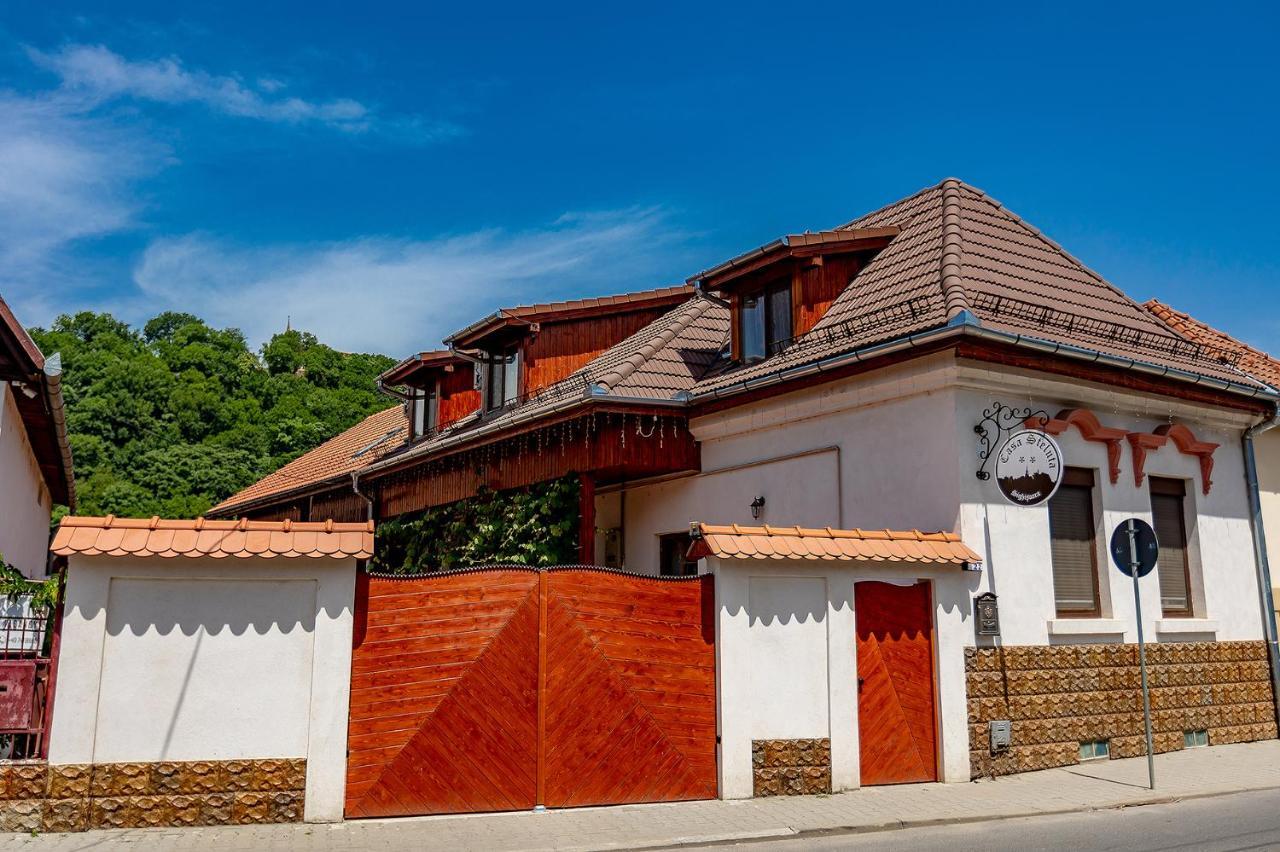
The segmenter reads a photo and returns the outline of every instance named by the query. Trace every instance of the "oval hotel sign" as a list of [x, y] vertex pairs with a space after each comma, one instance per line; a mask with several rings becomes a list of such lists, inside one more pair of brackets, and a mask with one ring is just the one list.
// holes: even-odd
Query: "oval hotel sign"
[[1056, 491], [1063, 477], [1063, 468], [1061, 451], [1056, 441], [1046, 433], [1034, 430], [1022, 430], [1011, 435], [1004, 443], [997, 454], [994, 473], [997, 485], [1004, 497], [1015, 505], [1028, 507], [1040, 505], [1050, 499]]

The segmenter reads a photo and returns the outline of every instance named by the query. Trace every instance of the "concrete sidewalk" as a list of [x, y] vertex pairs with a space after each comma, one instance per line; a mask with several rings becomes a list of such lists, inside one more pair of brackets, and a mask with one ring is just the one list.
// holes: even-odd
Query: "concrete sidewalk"
[[762, 838], [784, 838], [811, 833], [859, 832], [1112, 808], [1243, 791], [1280, 788], [1280, 740], [1174, 752], [1156, 757], [1157, 791], [1148, 791], [1145, 758], [1104, 762], [957, 785], [934, 784], [871, 788], [830, 796], [664, 804], [528, 813], [360, 821], [337, 825], [299, 825], [105, 831], [68, 835], [0, 835], [0, 849], [58, 852], [93, 849], [166, 850], [375, 850], [590, 850], [655, 848]]

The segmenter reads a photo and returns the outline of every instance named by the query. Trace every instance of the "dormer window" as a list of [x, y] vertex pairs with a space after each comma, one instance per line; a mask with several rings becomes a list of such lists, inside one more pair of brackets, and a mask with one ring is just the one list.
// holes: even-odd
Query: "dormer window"
[[484, 406], [486, 412], [499, 410], [515, 402], [519, 395], [519, 378], [520, 362], [518, 349], [513, 348], [505, 352], [488, 354], [485, 359], [484, 382]]
[[430, 433], [436, 428], [438, 421], [438, 414], [437, 395], [435, 390], [414, 389], [410, 398], [411, 434], [411, 439], [415, 441], [424, 437]]
[[776, 353], [793, 337], [792, 320], [792, 290], [790, 280], [782, 280], [740, 295], [738, 316], [741, 359], [748, 362], [762, 360]]

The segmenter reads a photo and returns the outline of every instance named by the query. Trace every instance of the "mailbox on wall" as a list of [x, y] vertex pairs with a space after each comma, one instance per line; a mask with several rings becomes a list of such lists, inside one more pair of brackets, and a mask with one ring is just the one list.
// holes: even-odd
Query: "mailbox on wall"
[[1000, 630], [997, 597], [994, 593], [988, 592], [977, 596], [974, 600], [975, 628], [976, 636], [1000, 636]]

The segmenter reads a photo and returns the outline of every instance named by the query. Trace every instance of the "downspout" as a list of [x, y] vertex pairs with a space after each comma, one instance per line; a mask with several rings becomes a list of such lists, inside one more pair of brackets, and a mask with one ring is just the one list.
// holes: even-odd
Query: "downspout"
[[366, 514], [366, 520], [371, 522], [375, 520], [374, 516], [375, 512], [375, 504], [373, 498], [360, 490], [359, 485], [359, 471], [352, 471], [351, 476], [352, 490], [355, 495], [365, 501], [367, 507]]
[[1256, 436], [1280, 425], [1280, 413], [1274, 413], [1271, 417], [1245, 430], [1243, 434], [1242, 446], [1245, 466], [1253, 542], [1255, 553], [1264, 635], [1268, 650], [1274, 709], [1277, 719], [1280, 720], [1280, 645], [1277, 640], [1277, 626], [1261, 505], [1254, 442]]

